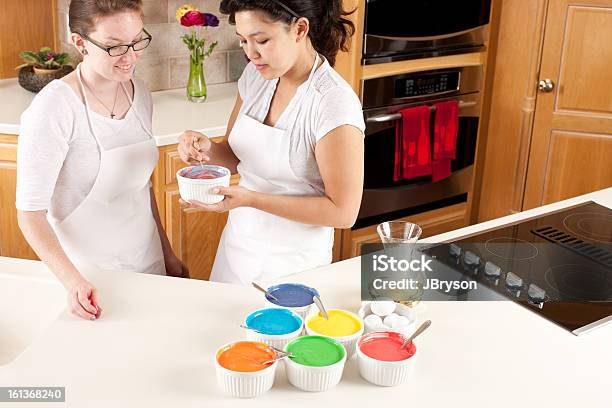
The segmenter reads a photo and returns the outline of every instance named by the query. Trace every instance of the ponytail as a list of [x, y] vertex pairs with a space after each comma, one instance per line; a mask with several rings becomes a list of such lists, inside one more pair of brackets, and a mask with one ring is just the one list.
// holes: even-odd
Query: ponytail
[[342, 9], [341, 0], [326, 1], [322, 0], [327, 4], [323, 8], [323, 13], [319, 20], [310, 24], [312, 32], [310, 36], [314, 48], [320, 53], [329, 61], [330, 65], [334, 66], [338, 51], [348, 51], [350, 38], [355, 33], [355, 26], [347, 17], [353, 12], [346, 12]]
[[350, 38], [355, 32], [355, 25], [347, 18], [353, 11], [348, 12], [343, 10], [341, 0], [222, 0], [220, 6], [220, 12], [229, 16], [230, 23], [235, 24], [235, 12], [250, 10], [261, 10], [273, 21], [282, 21], [288, 24], [292, 23], [297, 16], [308, 18], [310, 26], [309, 36], [315, 50], [324, 56], [333, 67], [338, 51], [348, 51]]

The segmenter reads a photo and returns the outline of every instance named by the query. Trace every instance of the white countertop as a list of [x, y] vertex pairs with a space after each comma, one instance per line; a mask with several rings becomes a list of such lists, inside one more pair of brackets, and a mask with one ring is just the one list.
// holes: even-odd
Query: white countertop
[[[402, 405], [408, 407], [553, 407], [612, 407], [610, 369], [612, 365], [612, 324], [577, 337], [513, 302], [423, 302], [419, 307], [419, 320], [432, 319], [433, 325], [416, 341], [419, 355], [414, 375], [408, 384], [392, 388], [383, 388], [369, 384], [359, 376], [355, 359], [348, 360], [340, 385], [324, 393], [300, 392], [288, 383], [282, 365], [277, 371], [274, 388], [257, 399], [239, 400], [223, 395], [217, 386], [213, 361], [215, 350], [224, 343], [243, 339], [244, 334], [238, 326], [247, 313], [262, 306], [262, 296], [251, 288], [208, 282], [132, 274], [91, 278], [99, 289], [100, 303], [104, 309], [104, 317], [96, 322], [82, 321], [63, 313], [13, 362], [0, 367], [0, 386], [65, 386], [69, 407], [256, 407], [341, 405], [346, 407]], [[327, 306], [357, 310], [360, 305], [360, 259], [351, 259], [282, 279], [318, 287]], [[591, 200], [612, 208], [612, 188], [429, 238], [429, 242], [448, 240]], [[50, 274], [41, 263], [0, 258], [0, 275], [45, 276]]]
[[[231, 83], [208, 85], [208, 100], [202, 104], [187, 101], [185, 88], [153, 92], [154, 113], [153, 118], [153, 133], [158, 146], [176, 143], [179, 135], [185, 130], [197, 130], [211, 137], [223, 136], [237, 95], [237, 83]], [[17, 79], [0, 80], [0, 134], [19, 134], [20, 118], [23, 111], [28, 107], [35, 95], [19, 86]]]

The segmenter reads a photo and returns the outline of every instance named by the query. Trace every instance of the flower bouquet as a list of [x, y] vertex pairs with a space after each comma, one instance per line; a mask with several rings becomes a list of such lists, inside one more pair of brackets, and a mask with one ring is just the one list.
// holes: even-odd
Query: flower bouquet
[[177, 21], [184, 27], [190, 28], [190, 32], [181, 37], [183, 41], [187, 46], [190, 52], [190, 68], [189, 77], [187, 85], [187, 96], [190, 101], [195, 102], [203, 102], [206, 100], [207, 92], [205, 80], [203, 63], [206, 58], [210, 56], [217, 45], [217, 41], [211, 42], [206, 46], [207, 41], [201, 30], [210, 27], [218, 27], [219, 23], [219, 19], [213, 14], [200, 12], [194, 5], [186, 4], [177, 9], [176, 16]]

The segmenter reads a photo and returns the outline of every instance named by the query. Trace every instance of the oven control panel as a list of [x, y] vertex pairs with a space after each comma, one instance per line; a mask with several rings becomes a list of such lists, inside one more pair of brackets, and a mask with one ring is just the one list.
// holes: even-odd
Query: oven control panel
[[460, 71], [445, 71], [447, 72], [423, 73], [404, 75], [395, 80], [395, 98], [411, 98], [424, 96], [444, 94], [458, 91], [460, 83]]

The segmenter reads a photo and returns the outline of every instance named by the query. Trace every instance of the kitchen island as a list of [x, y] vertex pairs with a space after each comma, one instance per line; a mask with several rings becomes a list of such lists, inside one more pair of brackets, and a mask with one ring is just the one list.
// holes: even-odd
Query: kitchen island
[[[274, 387], [266, 394], [256, 399], [240, 400], [223, 395], [217, 386], [214, 365], [214, 351], [224, 343], [244, 339], [244, 334], [239, 325], [249, 312], [264, 305], [261, 294], [252, 288], [200, 281], [131, 274], [113, 274], [104, 276], [89, 270], [89, 276], [98, 288], [103, 317], [94, 323], [69, 316], [63, 309], [62, 288], [54, 282], [48, 270], [39, 262], [0, 258], [0, 298], [14, 296], [18, 304], [7, 310], [7, 305], [0, 303], [0, 346], [9, 338], [13, 326], [5, 324], [17, 315], [27, 317], [28, 313], [58, 312], [37, 332], [30, 330], [32, 339], [20, 355], [0, 366], [0, 386], [66, 386], [66, 407], [260, 407], [331, 405], [355, 406], [458, 407], [513, 407], [520, 406], [557, 407], [612, 407], [610, 368], [612, 364], [612, 324], [604, 326], [578, 337], [512, 302], [423, 302], [417, 308], [419, 321], [431, 318], [433, 325], [416, 342], [418, 359], [413, 378], [407, 384], [392, 388], [383, 388], [369, 384], [358, 375], [356, 358], [348, 360], [340, 385], [324, 393], [301, 392], [288, 383], [282, 365], [277, 370]], [[299, 282], [318, 288], [327, 306], [357, 311], [360, 306], [360, 259], [351, 259], [284, 278], [284, 282]], [[612, 209], [612, 188], [603, 190], [422, 240], [432, 242], [446, 241], [592, 200]], [[51, 297], [41, 295], [41, 284], [45, 293], [54, 293]]]

